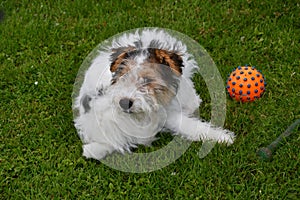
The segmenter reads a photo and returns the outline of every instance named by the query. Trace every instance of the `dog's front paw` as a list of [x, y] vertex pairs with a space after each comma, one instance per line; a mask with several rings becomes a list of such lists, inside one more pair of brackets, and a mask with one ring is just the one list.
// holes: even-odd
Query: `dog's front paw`
[[234, 144], [233, 143], [235, 139], [235, 134], [232, 132], [228, 130], [223, 130], [218, 139], [218, 142], [221, 143], [225, 143], [228, 145]]
[[97, 143], [89, 143], [91, 144], [87, 144], [83, 145], [83, 156], [87, 158], [92, 158], [97, 160], [101, 160], [103, 158], [109, 153], [113, 150], [110, 149], [106, 147], [108, 146]]

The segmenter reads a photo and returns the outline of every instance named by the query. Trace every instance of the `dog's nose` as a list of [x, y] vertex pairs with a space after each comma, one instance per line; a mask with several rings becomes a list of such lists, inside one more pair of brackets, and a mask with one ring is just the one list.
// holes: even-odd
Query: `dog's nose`
[[120, 107], [125, 110], [127, 110], [131, 108], [133, 104], [133, 101], [132, 100], [127, 98], [124, 98], [120, 100], [119, 103]]

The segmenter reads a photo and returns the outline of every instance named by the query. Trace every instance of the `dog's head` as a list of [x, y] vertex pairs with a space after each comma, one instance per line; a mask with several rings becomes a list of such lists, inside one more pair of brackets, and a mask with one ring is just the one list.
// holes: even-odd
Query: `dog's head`
[[111, 58], [110, 70], [112, 74], [111, 88], [114, 102], [123, 112], [130, 113], [135, 113], [150, 112], [159, 109], [159, 106], [165, 106], [173, 99], [177, 92], [182, 72], [183, 62], [181, 55], [177, 52], [154, 48], [149, 48], [141, 49], [131, 46], [127, 47], [114, 49]]

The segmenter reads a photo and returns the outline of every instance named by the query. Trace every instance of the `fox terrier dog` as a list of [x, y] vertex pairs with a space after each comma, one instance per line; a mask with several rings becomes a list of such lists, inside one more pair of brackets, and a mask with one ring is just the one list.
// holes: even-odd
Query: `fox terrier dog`
[[111, 44], [99, 52], [85, 73], [84, 79], [73, 108], [78, 110], [78, 115], [75, 119], [75, 126], [83, 143], [83, 155], [87, 158], [101, 159], [115, 151], [123, 153], [138, 145], [150, 145], [155, 140], [155, 136], [158, 132], [167, 130], [176, 135], [180, 135], [189, 140], [196, 141], [210, 140], [222, 143], [232, 144], [235, 136], [232, 132], [213, 126], [208, 122], [204, 122], [192, 114], [198, 109], [201, 101], [194, 88], [191, 78], [197, 70], [198, 66], [192, 55], [188, 54], [186, 45], [163, 30], [156, 30], [145, 29], [131, 33], [126, 33], [113, 40]]

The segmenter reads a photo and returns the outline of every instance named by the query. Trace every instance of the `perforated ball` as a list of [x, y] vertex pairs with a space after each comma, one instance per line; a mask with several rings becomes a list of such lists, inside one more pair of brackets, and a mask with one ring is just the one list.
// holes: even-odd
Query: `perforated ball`
[[238, 68], [234, 69], [227, 79], [226, 89], [230, 97], [238, 101], [245, 102], [251, 102], [255, 100], [260, 98], [263, 94], [265, 90], [266, 84], [265, 79], [262, 73], [253, 66], [239, 66]]

